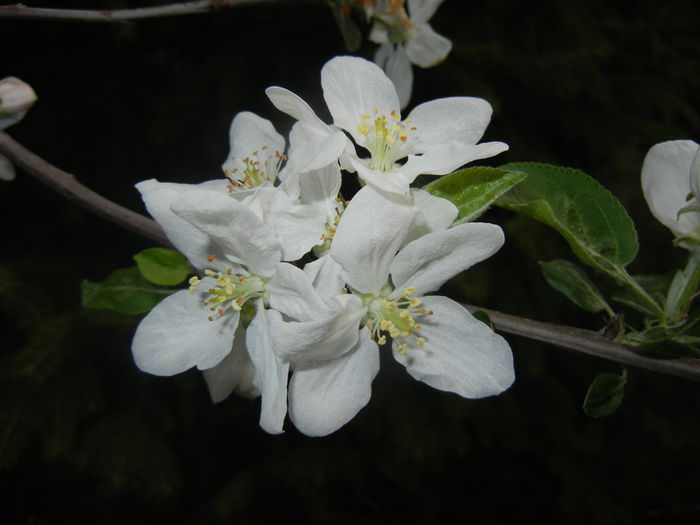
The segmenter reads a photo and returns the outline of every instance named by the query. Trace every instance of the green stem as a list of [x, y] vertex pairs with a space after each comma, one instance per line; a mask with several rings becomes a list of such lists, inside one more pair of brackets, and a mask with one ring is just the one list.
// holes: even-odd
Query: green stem
[[624, 284], [628, 286], [640, 299], [650, 307], [650, 311], [654, 312], [661, 322], [662, 324], [666, 324], [666, 315], [664, 311], [655, 299], [653, 299], [635, 279], [629, 275], [625, 269], [623, 267], [617, 271], [615, 276]]

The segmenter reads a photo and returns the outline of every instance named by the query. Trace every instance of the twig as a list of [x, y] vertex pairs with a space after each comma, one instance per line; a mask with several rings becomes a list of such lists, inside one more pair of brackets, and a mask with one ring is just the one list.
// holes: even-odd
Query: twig
[[58, 192], [82, 207], [118, 225], [148, 238], [162, 245], [170, 245], [162, 229], [155, 221], [111, 201], [91, 190], [77, 181], [73, 175], [54, 166], [27, 149], [4, 132], [0, 131], [0, 152], [21, 168]]
[[237, 7], [247, 5], [277, 2], [282, 0], [201, 0], [150, 7], [112, 10], [98, 10], [47, 8], [33, 8], [20, 3], [8, 6], [0, 6], [0, 18], [54, 20], [105, 23], [124, 22], [132, 20], [183, 15], [207, 13], [221, 9]]
[[551, 344], [562, 348], [576, 351], [624, 364], [657, 372], [693, 380], [700, 381], [700, 360], [691, 358], [680, 358], [664, 359], [647, 357], [640, 354], [632, 347], [606, 339], [597, 332], [568, 326], [542, 322], [503, 313], [472, 305], [464, 305], [471, 311], [482, 310], [490, 316], [495, 328], [504, 332]]
[[[643, 356], [627, 346], [604, 338], [598, 333], [578, 328], [536, 321], [471, 305], [464, 305], [471, 311], [482, 310], [490, 316], [496, 328], [501, 331], [539, 341], [563, 348], [587, 354], [664, 374], [700, 381], [700, 360], [683, 358], [667, 359], [656, 359]], [[162, 245], [170, 245], [163, 231], [155, 221], [112, 202], [79, 183], [74, 176], [57, 168], [28, 150], [4, 132], [0, 132], [0, 152], [24, 170], [38, 179], [83, 207], [121, 226], [144, 236]]]

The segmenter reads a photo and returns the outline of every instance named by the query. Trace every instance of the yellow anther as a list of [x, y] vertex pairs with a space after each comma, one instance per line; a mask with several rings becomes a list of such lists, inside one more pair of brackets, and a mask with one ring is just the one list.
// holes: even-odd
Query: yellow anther
[[407, 351], [408, 347], [408, 345], [404, 343], [404, 344], [399, 345], [397, 348], [397, 352], [402, 355]]
[[412, 287], [408, 287], [404, 288], [402, 296], [407, 298], [414, 294], [416, 291], [416, 287], [410, 286]]
[[362, 123], [357, 126], [357, 130], [359, 134], [364, 135], [368, 135], [370, 131], [370, 129], [368, 125], [364, 123]]
[[385, 345], [387, 341], [386, 337], [387, 336], [383, 335], [378, 339], [378, 344], [383, 345]]
[[241, 311], [241, 307], [236, 300], [232, 300], [230, 304], [231, 308], [237, 311]]
[[425, 346], [426, 339], [422, 337], [419, 337], [417, 341], [418, 342], [418, 346], [422, 348], [423, 347]]
[[409, 304], [410, 306], [415, 308], [422, 304], [422, 303], [421, 299], [416, 298], [412, 298], [411, 300], [410, 298]]
[[216, 276], [216, 273], [213, 271], [208, 269], [204, 272], [206, 276], [212, 277]]
[[382, 320], [380, 323], [380, 330], [388, 331], [394, 328], [394, 324], [390, 321], [386, 320]]
[[401, 333], [401, 331], [397, 328], [395, 326], [391, 326], [393, 327], [389, 329], [389, 333], [392, 338], [394, 338], [398, 337]]

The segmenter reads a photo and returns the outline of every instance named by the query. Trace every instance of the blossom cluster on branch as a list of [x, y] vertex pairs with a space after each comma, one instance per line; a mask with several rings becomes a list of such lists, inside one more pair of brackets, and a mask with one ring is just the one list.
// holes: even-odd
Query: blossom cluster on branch
[[[289, 135], [289, 147], [270, 122], [248, 111], [237, 114], [230, 129], [231, 151], [223, 166], [224, 178], [193, 185], [146, 180], [137, 185], [147, 208], [175, 246], [197, 270], [188, 288], [165, 298], [140, 322], [132, 348], [137, 367], [152, 374], [169, 376], [196, 367], [202, 371], [215, 403], [233, 392], [252, 397], [261, 396], [260, 426], [269, 433], [281, 433], [286, 414], [300, 431], [313, 437], [330, 434], [352, 419], [371, 397], [371, 384], [379, 368], [379, 351], [388, 351], [414, 378], [438, 389], [475, 399], [496, 394], [508, 388], [515, 378], [509, 343], [451, 299], [433, 294], [445, 281], [497, 252], [504, 240], [501, 228], [493, 224], [466, 222], [453, 226], [459, 210], [449, 201], [409, 186], [419, 174], [444, 175], [473, 160], [490, 157], [508, 148], [501, 142], [478, 143], [490, 119], [491, 109], [485, 100], [465, 97], [439, 99], [419, 105], [405, 118], [401, 117], [399, 97], [389, 77], [375, 64], [353, 56], [330, 59], [321, 72], [323, 94], [334, 123], [325, 124], [300, 97], [281, 87], [270, 87], [266, 93], [275, 106], [297, 120]], [[356, 173], [364, 185], [348, 202], [340, 193], [342, 176]]]

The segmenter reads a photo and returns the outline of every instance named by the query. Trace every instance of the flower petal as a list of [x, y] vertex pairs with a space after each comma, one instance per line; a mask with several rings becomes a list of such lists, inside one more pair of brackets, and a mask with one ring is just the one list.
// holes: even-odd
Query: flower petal
[[688, 196], [691, 191], [690, 172], [692, 163], [698, 149], [698, 144], [690, 140], [676, 140], [659, 143], [653, 146], [646, 155], [642, 168], [641, 177], [642, 189], [652, 214], [678, 237], [695, 236], [700, 229], [700, 213], [684, 213], [679, 216], [679, 211], [684, 207], [690, 204]]
[[254, 161], [259, 161], [268, 176], [279, 162], [279, 156], [285, 151], [285, 139], [275, 129], [271, 122], [253, 113], [247, 111], [238, 113], [234, 118], [230, 127], [229, 135], [230, 143], [230, 152], [222, 168], [227, 175], [237, 178], [236, 174], [242, 176], [244, 170], [248, 167], [243, 160], [247, 158]]
[[444, 230], [450, 227], [459, 213], [457, 208], [453, 203], [446, 199], [434, 196], [427, 192], [421, 189], [411, 189], [411, 194], [414, 204], [421, 211], [420, 221], [410, 233], [407, 242], [417, 239], [429, 233]]
[[377, 293], [387, 283], [390, 266], [398, 249], [403, 245], [405, 237], [414, 226], [419, 210], [410, 204], [404, 204], [387, 198], [367, 185], [355, 195], [342, 217], [332, 242], [330, 254], [342, 268], [345, 281], [354, 289], [363, 293]]
[[280, 316], [270, 317], [270, 325], [275, 337], [275, 351], [280, 358], [292, 361], [296, 364], [311, 360], [324, 360], [333, 359], [349, 351], [356, 344], [361, 320], [366, 311], [359, 298], [351, 294], [336, 296], [334, 308], [327, 308], [323, 315], [308, 321], [284, 321]]
[[394, 350], [394, 358], [405, 366], [411, 376], [439, 390], [454, 392], [466, 398], [479, 398], [498, 394], [510, 387], [514, 380], [514, 374], [512, 354], [508, 343], [483, 323], [475, 319], [465, 308], [448, 298], [437, 296], [424, 297], [424, 307], [434, 312], [429, 319], [421, 321], [420, 335], [426, 339], [424, 347], [409, 347], [403, 355]]
[[408, 286], [415, 287], [418, 295], [437, 290], [444, 282], [473, 265], [491, 256], [503, 245], [504, 237], [501, 228], [497, 225], [485, 223], [465, 223], [449, 229], [428, 234], [407, 244], [396, 256], [391, 267], [391, 276], [396, 289], [394, 293], [398, 295]]
[[257, 313], [246, 331], [246, 345], [254, 368], [253, 385], [261, 394], [261, 407], [260, 426], [267, 432], [273, 434], [283, 433], [283, 425], [287, 409], [287, 387], [289, 363], [278, 358], [274, 350], [274, 340], [272, 331], [270, 327], [269, 318], [280, 316], [278, 312], [271, 310], [265, 310], [262, 299], [257, 301]]
[[168, 183], [162, 183], [153, 178], [137, 183], [136, 187], [140, 192], [149, 213], [165, 231], [167, 237], [178, 250], [197, 268], [207, 268], [207, 256], [211, 255], [222, 256], [222, 252], [215, 246], [207, 235], [187, 221], [173, 213], [170, 207], [171, 203], [184, 193], [194, 190], [210, 190], [224, 194], [228, 193], [223, 180], [211, 181], [196, 185]]
[[391, 176], [400, 176], [410, 184], [420, 174], [432, 175], [442, 175], [450, 173], [456, 169], [472, 161], [491, 157], [508, 150], [508, 145], [500, 142], [490, 142], [473, 145], [467, 145], [455, 141], [433, 145], [429, 151], [420, 155], [409, 155], [405, 164], [394, 171]]
[[385, 43], [380, 46], [375, 55], [374, 61], [384, 70], [396, 89], [399, 100], [400, 109], [405, 108], [409, 103], [412, 91], [413, 79], [413, 74], [412, 65], [406, 52], [404, 46], [391, 43]]
[[232, 350], [220, 363], [213, 367], [202, 371], [206, 383], [213, 402], [218, 403], [224, 400], [234, 391], [244, 397], [254, 398], [261, 394], [253, 385], [253, 366], [246, 348], [246, 335], [244, 326], [240, 322], [234, 335]]
[[419, 105], [411, 111], [407, 118], [416, 129], [408, 134], [406, 144], [414, 152], [425, 152], [440, 144], [456, 142], [463, 146], [476, 144], [482, 137], [490, 121], [492, 113], [491, 105], [484, 99], [472, 97], [448, 97], [429, 101]]
[[353, 350], [336, 359], [328, 361], [305, 363], [296, 367], [289, 384], [289, 411], [290, 419], [301, 432], [310, 436], [325, 436], [337, 430], [353, 418], [368, 402], [371, 396], [371, 384], [379, 369], [379, 354], [377, 344], [370, 339], [368, 330], [363, 328], [356, 346]]
[[304, 271], [311, 281], [314, 288], [324, 300], [329, 298], [333, 298], [342, 293], [345, 283], [342, 273], [342, 268], [329, 254], [325, 254], [318, 259], [304, 266]]
[[434, 66], [443, 61], [452, 49], [452, 42], [447, 38], [435, 32], [429, 24], [416, 24], [414, 37], [408, 39], [405, 44], [405, 51], [411, 63], [423, 68], [428, 68]]
[[328, 314], [328, 307], [314, 289], [308, 276], [300, 268], [288, 263], [279, 263], [275, 270], [275, 274], [267, 284], [267, 290], [270, 297], [270, 306], [292, 319], [299, 321], [309, 321]]
[[210, 192], [194, 190], [182, 194], [171, 203], [171, 210], [178, 216], [187, 221], [209, 237], [220, 249], [228, 260], [245, 265], [249, 271], [263, 277], [269, 277], [273, 275], [281, 256], [281, 247], [275, 237], [273, 228], [263, 223], [259, 217], [244, 204], [226, 195]]
[[322, 236], [325, 231], [326, 217], [326, 210], [313, 206], [299, 204], [291, 200], [287, 193], [278, 187], [259, 187], [258, 190], [242, 202], [252, 210], [255, 210], [264, 224], [271, 227], [277, 240], [281, 247], [281, 259], [287, 261], [294, 261], [299, 259], [314, 247], [322, 242]]
[[[194, 366], [203, 369], [214, 367], [231, 351], [235, 330], [239, 320], [239, 313], [232, 310], [210, 322], [208, 318], [211, 314], [202, 304], [206, 297], [206, 292], [197, 292], [190, 294], [185, 289], [164, 299], [143, 319], [137, 328], [132, 344], [132, 351], [136, 364], [141, 370], [155, 375], [169, 376], [183, 372]], [[206, 278], [202, 280], [201, 290], [213, 286], [213, 280]]]
[[399, 101], [393, 84], [383, 71], [375, 64], [361, 58], [344, 56], [332, 59], [323, 66], [321, 73], [324, 98], [333, 117], [334, 123], [352, 135], [356, 142], [360, 144], [364, 144], [364, 136], [358, 133], [357, 127], [361, 122], [361, 115], [366, 114], [372, 114], [375, 109], [381, 114], [389, 114], [392, 110], [399, 111]]

